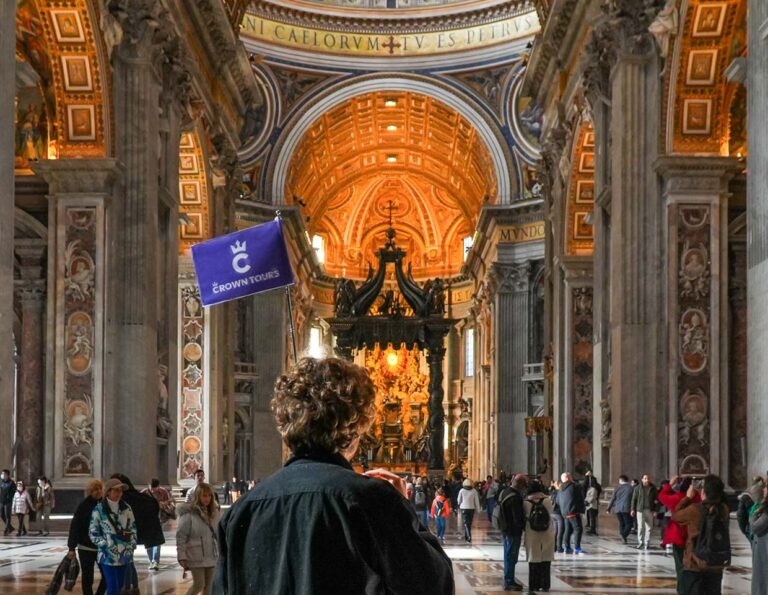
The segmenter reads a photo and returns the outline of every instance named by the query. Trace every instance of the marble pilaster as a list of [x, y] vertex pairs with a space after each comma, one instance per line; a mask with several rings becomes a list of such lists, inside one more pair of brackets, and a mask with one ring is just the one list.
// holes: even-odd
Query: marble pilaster
[[110, 205], [119, 195], [120, 168], [115, 160], [76, 159], [38, 162], [33, 168], [49, 185], [48, 300], [47, 325], [49, 339], [46, 354], [46, 432], [53, 440], [46, 440], [44, 470], [60, 488], [81, 488], [85, 478], [104, 476], [103, 453], [113, 447], [114, 426], [123, 423], [115, 414], [116, 404], [106, 382], [104, 371], [108, 350], [104, 329], [108, 311], [106, 298], [109, 276], [107, 266], [107, 221]]
[[567, 469], [580, 475], [593, 468], [595, 447], [593, 419], [593, 351], [592, 347], [594, 306], [593, 295], [593, 263], [590, 257], [564, 257], [561, 263], [564, 285], [562, 305], [563, 309], [564, 383], [563, 409], [558, 417], [565, 426], [570, 440], [563, 445], [568, 450]]
[[748, 476], [764, 475], [768, 452], [768, 441], [765, 436], [765, 429], [768, 425], [768, 400], [765, 395], [768, 381], [768, 310], [765, 306], [765, 297], [768, 293], [768, 177], [760, 175], [768, 158], [768, 135], [763, 114], [768, 101], [768, 71], [765, 67], [768, 56], [768, 4], [762, 0], [749, 0], [747, 26], [748, 48], [747, 80], [748, 96], [748, 126], [749, 150], [747, 159], [748, 169], [752, 174], [748, 177], [747, 194], [747, 224], [748, 228], [747, 249], [748, 266], [747, 277], [748, 357], [748, 407], [747, 444]]
[[5, 465], [10, 465], [12, 453], [14, 386], [14, 339], [13, 334], [14, 312], [13, 308], [14, 246], [14, 224], [15, 192], [14, 159], [15, 136], [14, 125], [16, 77], [16, 17], [16, 2], [0, 2], [0, 211], [3, 215], [0, 219], [0, 436], [6, 437], [0, 441], [0, 460]]
[[706, 158], [666, 157], [659, 160], [658, 169], [664, 180], [667, 228], [667, 304], [669, 368], [668, 376], [669, 396], [669, 471], [700, 475], [710, 472], [728, 477], [728, 459], [722, 456], [721, 444], [728, 444], [729, 415], [727, 377], [724, 373], [728, 360], [728, 247], [728, 182], [737, 171], [738, 161], [733, 158]]

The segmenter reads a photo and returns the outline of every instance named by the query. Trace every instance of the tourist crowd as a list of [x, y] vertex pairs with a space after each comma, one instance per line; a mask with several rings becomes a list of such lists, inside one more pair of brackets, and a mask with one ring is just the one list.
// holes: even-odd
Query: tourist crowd
[[[503, 536], [504, 590], [523, 591], [515, 573], [521, 549], [525, 548], [529, 571], [529, 592], [550, 591], [551, 567], [557, 553], [584, 557], [583, 535], [597, 535], [603, 487], [589, 470], [579, 482], [568, 471], [545, 487], [538, 477], [521, 474], [490, 476], [477, 483], [457, 472], [443, 480], [398, 475], [379, 469], [357, 474], [349, 462], [374, 419], [374, 388], [365, 371], [353, 364], [337, 359], [317, 360], [306, 358], [277, 380], [272, 407], [279, 431], [292, 456], [283, 468], [259, 484], [234, 479], [224, 485], [224, 500], [232, 506], [221, 518], [217, 494], [199, 468], [182, 504], [178, 504], [156, 478], [140, 492], [127, 476], [117, 473], [105, 481], [91, 480], [70, 524], [67, 557], [58, 568], [52, 586], [79, 564], [83, 595], [92, 595], [96, 565], [102, 576], [95, 594], [117, 595], [139, 590], [133, 552], [139, 544], [146, 547], [150, 571], [159, 569], [164, 524], [176, 519], [177, 563], [193, 577], [187, 595], [218, 593], [331, 594], [393, 593], [450, 594], [454, 591], [452, 563], [443, 550], [448, 518], [460, 517], [465, 543], [471, 543], [474, 520], [482, 513]], [[659, 526], [662, 547], [674, 557], [679, 595], [720, 594], [724, 569], [730, 565], [729, 513], [723, 481], [713, 474], [702, 478], [675, 476], [656, 486], [647, 473], [637, 482], [622, 474], [607, 503], [606, 514], [616, 514], [620, 539], [627, 545], [634, 532], [638, 551], [653, 549], [653, 534]], [[48, 535], [50, 514], [56, 507], [54, 488], [45, 476], [38, 479], [34, 495], [5, 469], [0, 478], [0, 510], [6, 534], [25, 535], [28, 516], [38, 514], [39, 534]], [[768, 594], [768, 488], [763, 478], [755, 477], [750, 488], [738, 497], [737, 522], [753, 552], [752, 595]]]

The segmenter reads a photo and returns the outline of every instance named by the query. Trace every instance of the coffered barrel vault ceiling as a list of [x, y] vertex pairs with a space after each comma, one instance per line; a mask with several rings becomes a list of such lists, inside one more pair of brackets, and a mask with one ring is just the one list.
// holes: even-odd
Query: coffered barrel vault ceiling
[[420, 94], [404, 92], [378, 92], [358, 96], [328, 111], [307, 131], [289, 166], [285, 194], [286, 203], [301, 205], [310, 235], [318, 234], [325, 239], [325, 267], [328, 274], [359, 278], [366, 277], [368, 262], [375, 263], [375, 252], [384, 242], [391, 200], [398, 244], [407, 250], [415, 278], [455, 275], [463, 263], [463, 238], [472, 234], [481, 205], [496, 202], [495, 175], [488, 150], [475, 129], [464, 117], [436, 100]]

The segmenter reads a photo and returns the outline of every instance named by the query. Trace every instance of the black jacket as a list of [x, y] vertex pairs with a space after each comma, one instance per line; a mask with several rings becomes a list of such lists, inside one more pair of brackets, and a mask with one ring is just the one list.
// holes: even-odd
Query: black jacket
[[152, 496], [147, 494], [143, 494], [134, 489], [127, 489], [123, 495], [123, 499], [131, 508], [135, 518], [137, 529], [137, 543], [149, 547], [162, 545], [165, 541], [159, 517], [159, 502]]
[[79, 545], [84, 546], [93, 550], [97, 549], [89, 537], [89, 528], [92, 512], [98, 502], [99, 501], [88, 495], [78, 506], [74, 514], [70, 525], [67, 545], [70, 550], [74, 550]]
[[585, 505], [583, 492], [580, 487], [571, 480], [561, 485], [556, 497], [561, 513], [564, 517], [571, 515], [576, 515], [585, 513]]
[[10, 480], [0, 481], [0, 504], [12, 504], [13, 498], [16, 491], [16, 483]]
[[522, 535], [525, 527], [525, 516], [523, 504], [523, 497], [518, 491], [510, 487], [502, 490], [497, 499], [498, 505], [502, 507], [508, 530], [504, 533], [510, 537], [518, 537]]
[[405, 498], [385, 482], [355, 473], [344, 458], [337, 454], [292, 458], [281, 470], [260, 483], [245, 496], [239, 499], [223, 517], [219, 525], [220, 555], [215, 573], [213, 591], [218, 594], [301, 595], [411, 595], [451, 595], [454, 588], [451, 562], [433, 535], [420, 527], [414, 511]]

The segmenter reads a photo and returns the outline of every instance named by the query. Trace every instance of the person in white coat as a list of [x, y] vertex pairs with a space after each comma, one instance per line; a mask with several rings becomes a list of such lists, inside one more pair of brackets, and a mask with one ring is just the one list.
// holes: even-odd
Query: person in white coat
[[16, 515], [18, 520], [18, 529], [16, 535], [19, 536], [26, 535], [27, 531], [24, 524], [24, 519], [36, 508], [33, 500], [23, 481], [17, 481], [17, 490], [13, 497], [12, 508], [12, 514]]
[[[551, 563], [554, 559], [555, 532], [554, 523], [552, 522], [553, 504], [550, 498], [545, 494], [543, 485], [539, 481], [535, 480], [529, 484], [529, 490], [524, 503], [524, 511], [527, 519], [524, 540], [526, 555], [529, 565], [529, 587], [531, 591], [549, 591], [551, 579]], [[541, 520], [532, 523], [531, 515], [537, 503], [541, 504], [546, 510], [549, 517], [549, 524], [547, 530], [541, 530]]]
[[218, 557], [218, 547], [216, 529], [219, 517], [218, 508], [215, 501], [212, 487], [206, 483], [200, 483], [196, 487], [191, 504], [179, 507], [178, 512], [179, 517], [176, 536], [177, 542], [177, 555], [179, 563], [185, 570], [191, 570], [193, 581], [186, 595], [211, 595], [214, 571]]
[[457, 501], [462, 517], [464, 529], [464, 538], [466, 542], [471, 543], [472, 539], [471, 529], [474, 516], [476, 511], [481, 509], [480, 500], [477, 492], [474, 488], [471, 479], [465, 479], [462, 488], [459, 493]]

